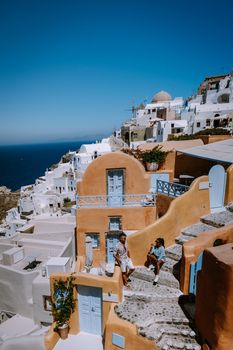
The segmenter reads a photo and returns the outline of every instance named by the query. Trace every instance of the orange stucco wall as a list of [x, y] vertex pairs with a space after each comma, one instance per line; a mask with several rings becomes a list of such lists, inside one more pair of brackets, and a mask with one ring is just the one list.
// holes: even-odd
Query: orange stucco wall
[[128, 242], [131, 256], [135, 265], [143, 265], [145, 261], [147, 253], [152, 242], [154, 242], [157, 237], [164, 237], [166, 246], [174, 244], [176, 236], [180, 234], [180, 229], [195, 223], [202, 216], [209, 213], [210, 209], [209, 204], [209, 190], [207, 189], [199, 190], [199, 183], [208, 181], [208, 177], [204, 176], [197, 179], [193, 182], [189, 191], [174, 200], [171, 204], [167, 212], [164, 216], [154, 223], [142, 230], [133, 234], [128, 238]]
[[137, 334], [137, 330], [136, 326], [127, 321], [118, 318], [114, 311], [114, 307], [112, 305], [107, 322], [106, 327], [105, 340], [105, 344], [104, 350], [119, 350], [119, 347], [112, 344], [112, 333], [116, 333], [121, 336], [125, 337], [125, 349], [130, 350], [159, 350], [156, 346], [154, 341], [149, 340]]
[[122, 230], [138, 230], [142, 229], [152, 223], [156, 221], [156, 206], [152, 207], [142, 207], [120, 208], [94, 209], [77, 209], [77, 228], [78, 226], [77, 235], [77, 247], [78, 255], [85, 255], [85, 241], [86, 233], [99, 233], [100, 237], [100, 247], [96, 249], [93, 249], [93, 257], [94, 265], [97, 266], [101, 262], [105, 262], [106, 250], [106, 237], [109, 230], [109, 217], [114, 216], [121, 216]]
[[232, 138], [232, 136], [228, 135], [200, 135], [199, 137], [203, 140], [204, 144], [207, 144], [216, 142], [221, 141]]
[[188, 294], [189, 289], [190, 269], [190, 264], [197, 261], [198, 256], [206, 249], [212, 247], [215, 240], [220, 239], [228, 243], [233, 242], [233, 225], [228, 225], [221, 228], [217, 228], [208, 232], [203, 232], [197, 237], [187, 242], [183, 246], [183, 255], [181, 264], [180, 277], [180, 288], [184, 294]]
[[[121, 218], [122, 230], [140, 230], [152, 223], [156, 220], [156, 206], [139, 206], [108, 208], [77, 208], [77, 247], [78, 255], [85, 255], [85, 238], [87, 233], [99, 233], [100, 243], [99, 248], [93, 250], [93, 262], [95, 266], [106, 260], [106, 236], [109, 231], [109, 217], [114, 216], [118, 216]], [[107, 194], [107, 169], [124, 169], [124, 194], [145, 194], [149, 192], [150, 186], [150, 177], [146, 172], [141, 163], [133, 157], [121, 152], [109, 153], [98, 158], [90, 164], [85, 173], [82, 180], [78, 185], [78, 196], [103, 196]]]
[[233, 164], [227, 168], [227, 180], [226, 184], [225, 201], [225, 205], [231, 203], [229, 202], [233, 202]]
[[[115, 271], [113, 277], [100, 276], [79, 272], [74, 273], [75, 280], [74, 282], [77, 289], [74, 290], [74, 295], [76, 299], [76, 305], [75, 310], [71, 316], [70, 323], [70, 334], [76, 334], [80, 331], [79, 320], [78, 295], [77, 291], [80, 286], [85, 286], [101, 288], [103, 293], [108, 293], [113, 294], [118, 296], [118, 302], [122, 302], [122, 293], [123, 289], [122, 282], [121, 272], [119, 267], [115, 267]], [[50, 328], [48, 333], [45, 338], [45, 342], [46, 350], [52, 350], [59, 339], [59, 337], [57, 333], [53, 331], [54, 326], [53, 324]], [[103, 332], [105, 332], [105, 328], [111, 306], [112, 304], [116, 305], [116, 302], [105, 301], [103, 300], [102, 304], [103, 322], [102, 324], [103, 328]], [[53, 295], [53, 284], [54, 280], [63, 279], [65, 280], [69, 275], [65, 273], [57, 273], [51, 275], [50, 280], [51, 291], [51, 295]]]
[[124, 190], [125, 194], [137, 194], [148, 193], [150, 186], [150, 179], [149, 175], [147, 175], [143, 166], [140, 162], [133, 157], [126, 154], [122, 152], [113, 152], [99, 157], [90, 164], [86, 170], [83, 177], [82, 181], [78, 183], [78, 196], [88, 196], [107, 195], [107, 169], [125, 169], [125, 173]]
[[159, 218], [166, 214], [166, 213], [168, 210], [171, 203], [174, 199], [174, 198], [169, 197], [166, 195], [161, 194], [157, 194], [156, 202], [157, 212], [157, 217]]
[[208, 249], [204, 252], [202, 270], [198, 273], [196, 303], [196, 313], [195, 317], [196, 325], [205, 343], [209, 345], [211, 349], [218, 350], [233, 350], [233, 266], [233, 245], [232, 243]]
[[176, 157], [176, 153], [173, 149], [173, 151], [169, 151], [169, 153], [167, 155], [165, 162], [159, 166], [159, 170], [162, 171], [166, 171], [170, 172], [170, 181], [172, 182], [174, 178], [175, 162]]

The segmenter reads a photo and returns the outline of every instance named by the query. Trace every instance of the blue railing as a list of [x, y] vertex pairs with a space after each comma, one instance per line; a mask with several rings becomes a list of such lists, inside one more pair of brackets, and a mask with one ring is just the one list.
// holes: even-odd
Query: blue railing
[[175, 198], [181, 195], [189, 190], [189, 186], [184, 186], [186, 185], [172, 183], [165, 181], [161, 180], [157, 180], [157, 193], [159, 193], [167, 195], [167, 196]]
[[156, 203], [156, 194], [129, 194], [125, 195], [114, 195], [92, 196], [77, 196], [76, 198], [77, 208], [105, 208], [112, 207], [110, 208], [117, 207], [127, 207], [154, 206]]

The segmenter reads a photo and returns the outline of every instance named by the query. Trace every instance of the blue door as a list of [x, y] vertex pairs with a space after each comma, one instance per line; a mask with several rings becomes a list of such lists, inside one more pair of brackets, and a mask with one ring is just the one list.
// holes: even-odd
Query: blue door
[[115, 170], [108, 170], [107, 177], [107, 186], [108, 202], [108, 206], [113, 207], [117, 207], [122, 206], [123, 200], [123, 194], [124, 190], [123, 185], [123, 169], [119, 169]]
[[189, 289], [189, 293], [192, 294], [196, 295], [197, 281], [197, 272], [201, 270], [202, 266], [203, 252], [198, 258], [196, 262], [191, 264], [190, 267], [190, 278]]
[[78, 286], [78, 303], [79, 313], [80, 331], [81, 331], [98, 335], [102, 335], [102, 289], [93, 287], [85, 286]]
[[108, 234], [106, 240], [106, 257], [107, 263], [114, 263], [115, 261], [114, 257], [113, 256], [114, 249], [117, 244], [119, 240], [118, 238], [118, 234]]
[[225, 190], [226, 182], [226, 173], [224, 168], [220, 165], [216, 165], [211, 168], [208, 177], [209, 175], [210, 190], [209, 188], [210, 204], [210, 208], [213, 209], [220, 209], [224, 207]]

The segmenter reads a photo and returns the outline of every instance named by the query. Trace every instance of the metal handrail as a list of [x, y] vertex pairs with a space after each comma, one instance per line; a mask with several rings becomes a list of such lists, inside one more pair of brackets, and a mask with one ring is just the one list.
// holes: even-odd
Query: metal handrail
[[131, 207], [150, 206], [154, 206], [156, 203], [156, 194], [148, 193], [150, 194], [135, 194], [117, 195], [113, 195], [91, 196], [77, 196], [76, 198], [77, 208], [105, 208], [112, 207], [110, 208], [117, 207]]
[[157, 193], [160, 193], [168, 195], [170, 197], [176, 198], [189, 190], [189, 186], [188, 186], [181, 184], [172, 183], [165, 181], [161, 180], [157, 180]]

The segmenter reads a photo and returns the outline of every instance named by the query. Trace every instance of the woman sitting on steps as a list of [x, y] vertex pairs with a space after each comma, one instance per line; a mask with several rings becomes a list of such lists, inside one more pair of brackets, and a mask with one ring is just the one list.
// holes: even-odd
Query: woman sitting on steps
[[148, 265], [148, 271], [153, 270], [154, 270], [155, 274], [155, 278], [153, 282], [153, 285], [156, 285], [158, 281], [159, 277], [159, 273], [161, 268], [166, 260], [165, 250], [165, 246], [164, 239], [162, 238], [157, 238], [155, 242], [155, 246], [153, 243], [151, 246], [151, 248], [147, 256], [147, 260], [145, 264], [147, 267]]

